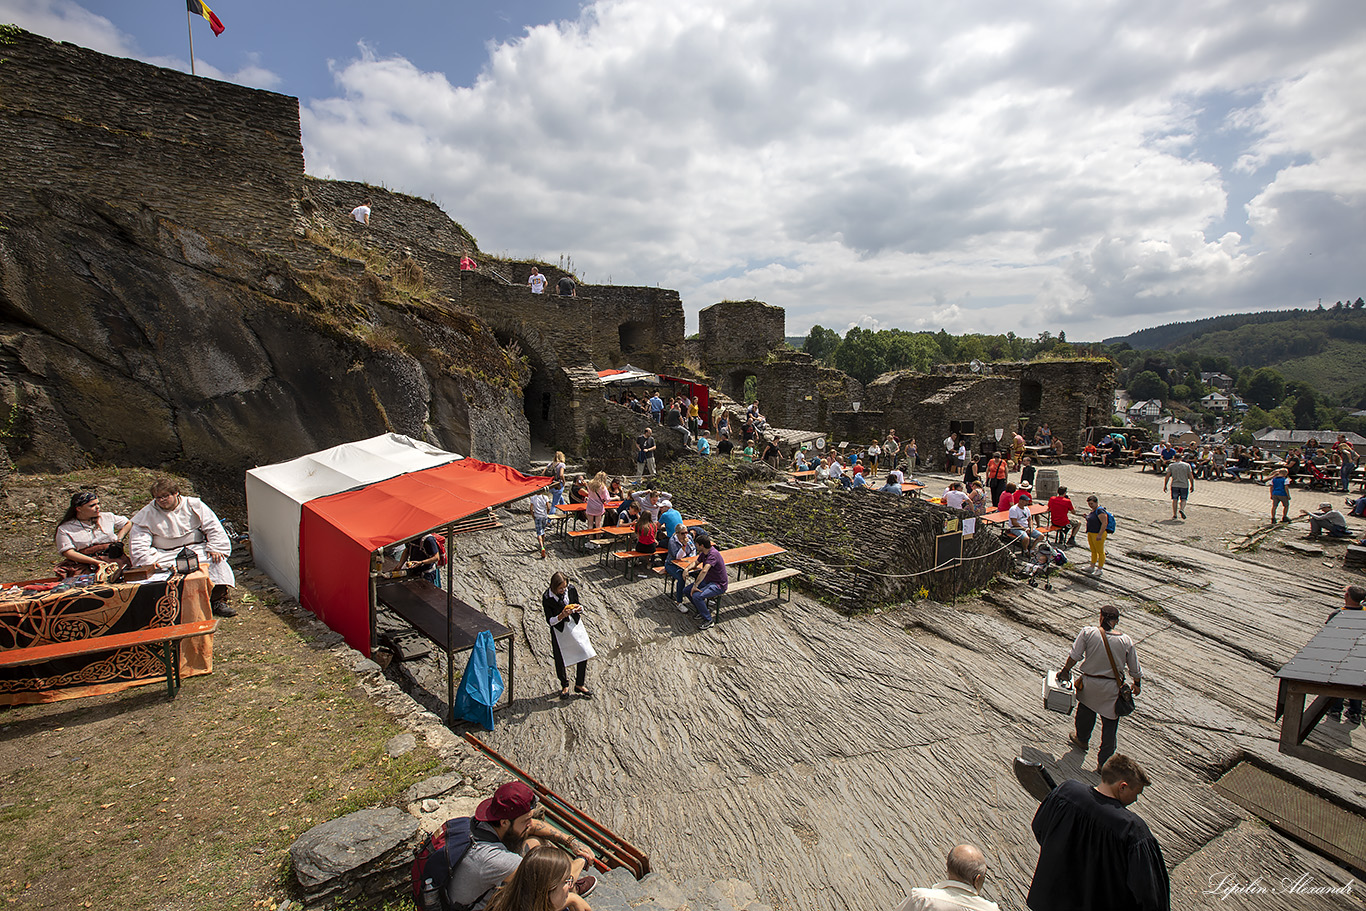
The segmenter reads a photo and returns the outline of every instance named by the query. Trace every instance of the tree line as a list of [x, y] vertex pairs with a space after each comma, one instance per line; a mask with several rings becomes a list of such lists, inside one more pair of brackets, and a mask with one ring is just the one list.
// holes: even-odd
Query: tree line
[[936, 365], [952, 363], [1029, 360], [1083, 356], [1089, 352], [1068, 343], [1064, 332], [1044, 332], [1033, 338], [1018, 337], [1013, 331], [1000, 335], [970, 334], [954, 336], [941, 329], [937, 332], [910, 332], [899, 329], [869, 330], [854, 326], [842, 337], [833, 330], [815, 324], [805, 339], [802, 349], [826, 365], [835, 367], [866, 384], [885, 372], [904, 369], [926, 372]]

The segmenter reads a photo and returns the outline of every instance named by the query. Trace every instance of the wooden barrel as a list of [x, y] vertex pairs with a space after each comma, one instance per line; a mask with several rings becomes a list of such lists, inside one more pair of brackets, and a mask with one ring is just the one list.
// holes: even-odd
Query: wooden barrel
[[1057, 494], [1060, 484], [1058, 469], [1048, 468], [1039, 468], [1036, 472], [1033, 493], [1033, 500], [1037, 503], [1046, 503], [1048, 499]]

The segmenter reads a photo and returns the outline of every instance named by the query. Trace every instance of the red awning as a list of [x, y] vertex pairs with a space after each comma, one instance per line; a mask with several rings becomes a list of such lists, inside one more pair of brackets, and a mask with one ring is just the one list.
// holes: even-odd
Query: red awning
[[550, 483], [548, 478], [526, 476], [509, 467], [470, 458], [381, 481], [356, 490], [319, 498], [303, 504], [299, 531], [301, 603], [364, 655], [370, 655], [369, 583], [370, 555], [373, 551], [444, 526], [489, 508], [527, 496]]

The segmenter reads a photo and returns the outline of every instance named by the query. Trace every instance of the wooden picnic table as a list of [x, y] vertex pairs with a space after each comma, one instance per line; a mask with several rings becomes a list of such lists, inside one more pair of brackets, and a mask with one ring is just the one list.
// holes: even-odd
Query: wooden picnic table
[[[1009, 518], [1009, 510], [1005, 511], [998, 511], [982, 515], [977, 519], [983, 523], [992, 525], [999, 524], [1005, 524]], [[1046, 504], [1037, 504], [1031, 503], [1028, 510], [1031, 517], [1047, 512], [1048, 508]]]
[[809, 478], [813, 478], [816, 474], [816, 470], [809, 470], [805, 471], [799, 471], [789, 472], [789, 475], [795, 480], [800, 480]]
[[925, 485], [917, 482], [902, 482], [901, 487], [903, 493], [908, 493], [918, 498]]
[[[584, 514], [586, 510], [586, 503], [561, 503], [555, 508], [567, 514]], [[624, 501], [622, 500], [610, 500], [605, 502], [606, 509], [618, 509]]]

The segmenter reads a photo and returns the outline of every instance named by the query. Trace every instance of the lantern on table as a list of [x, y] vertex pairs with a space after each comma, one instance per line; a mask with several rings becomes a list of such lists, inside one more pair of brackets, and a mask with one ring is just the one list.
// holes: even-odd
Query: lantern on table
[[199, 559], [196, 553], [188, 547], [184, 547], [176, 556], [174, 562], [175, 572], [182, 575], [186, 575], [199, 569]]

